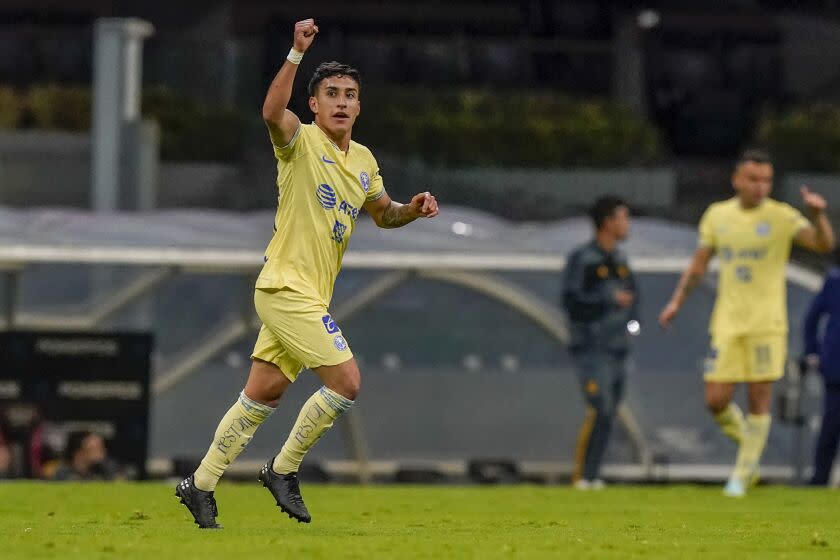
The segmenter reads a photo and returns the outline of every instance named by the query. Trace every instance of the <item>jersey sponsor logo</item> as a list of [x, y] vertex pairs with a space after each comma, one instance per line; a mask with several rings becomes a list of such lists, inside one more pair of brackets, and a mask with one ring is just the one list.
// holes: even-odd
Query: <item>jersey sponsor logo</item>
[[342, 201], [339, 205], [338, 210], [346, 215], [351, 217], [355, 221], [359, 213], [359, 209], [355, 207], [346, 201]]
[[341, 331], [330, 315], [325, 315], [322, 317], [322, 321], [328, 334], [333, 334]]
[[348, 345], [346, 341], [343, 336], [337, 335], [334, 339], [334, 345], [338, 351], [345, 351], [348, 349]]
[[756, 234], [761, 237], [767, 237], [771, 232], [772, 228], [770, 222], [762, 222], [757, 225], [756, 230]]
[[332, 232], [332, 238], [335, 242], [341, 244], [344, 240], [344, 236], [348, 227], [336, 219]]
[[769, 250], [765, 247], [758, 247], [744, 248], [737, 251], [733, 250], [730, 246], [722, 246], [719, 250], [719, 256], [723, 262], [728, 262], [734, 259], [749, 260], [763, 260], [767, 255]]
[[329, 210], [335, 208], [337, 201], [336, 194], [333, 188], [326, 184], [320, 184], [316, 189], [316, 196], [319, 203], [324, 209]]
[[366, 171], [362, 171], [360, 175], [360, 182], [363, 189], [366, 194], [369, 191], [370, 185], [370, 176]]
[[324, 163], [331, 164], [335, 164], [336, 162], [327, 158], [326, 155], [322, 155], [322, 160]]

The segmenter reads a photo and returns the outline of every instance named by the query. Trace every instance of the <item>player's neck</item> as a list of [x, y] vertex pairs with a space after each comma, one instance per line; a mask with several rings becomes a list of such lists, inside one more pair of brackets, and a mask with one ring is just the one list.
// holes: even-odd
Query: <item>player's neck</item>
[[765, 199], [759, 200], [761, 201], [756, 202], [745, 200], [741, 198], [738, 198], [740, 208], [747, 211], [754, 210], [760, 208], [763, 204]]
[[351, 138], [351, 131], [339, 134], [334, 133], [322, 125], [316, 120], [315, 123], [318, 127], [339, 150], [346, 153], [349, 149]]
[[604, 251], [608, 253], [613, 251], [618, 244], [618, 240], [612, 235], [606, 232], [596, 232], [595, 239], [597, 245]]

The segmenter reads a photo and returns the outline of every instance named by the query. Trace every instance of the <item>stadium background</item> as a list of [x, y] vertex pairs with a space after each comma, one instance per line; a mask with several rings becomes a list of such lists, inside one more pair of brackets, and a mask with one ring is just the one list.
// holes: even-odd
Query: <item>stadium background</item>
[[[538, 321], [563, 325], [555, 311], [562, 258], [574, 244], [588, 238], [588, 223], [577, 217], [598, 192], [625, 195], [639, 216], [627, 250], [650, 269], [642, 273], [643, 331], [636, 348], [628, 400], [631, 417], [609, 451], [607, 477], [638, 480], [723, 479], [734, 452], [702, 410], [700, 378], [714, 284], [697, 294], [673, 331], [662, 335], [653, 320], [694, 244], [694, 224], [705, 206], [728, 195], [731, 160], [744, 145], [766, 145], [778, 157], [777, 197], [796, 203], [797, 185], [808, 181], [840, 209], [840, 110], [834, 105], [840, 92], [834, 61], [840, 59], [840, 15], [833, 2], [736, 2], [713, 12], [701, 2], [594, 2], [558, 0], [510, 2], [313, 2], [305, 8], [264, 1], [155, 3], [123, 1], [31, 1], [0, 4], [0, 249], [6, 269], [8, 328], [151, 332], [155, 336], [148, 458], [151, 474], [170, 475], [200, 458], [217, 418], [241, 387], [255, 330], [250, 327], [249, 289], [273, 218], [275, 166], [258, 110], [267, 85], [286, 54], [294, 20], [314, 16], [324, 32], [304, 59], [291, 107], [306, 121], [305, 78], [320, 60], [335, 58], [357, 66], [363, 74], [363, 112], [354, 138], [374, 149], [390, 194], [400, 200], [421, 189], [434, 191], [445, 210], [439, 221], [384, 235], [365, 222], [350, 249], [381, 264], [345, 270], [336, 288], [336, 308], [368, 281], [395, 282], [394, 290], [341, 323], [362, 363], [366, 385], [351, 422], [328, 435], [307, 460], [335, 477], [356, 475], [360, 453], [377, 476], [435, 480], [437, 474], [466, 477], [470, 460], [499, 460], [549, 482], [567, 479], [583, 408], [565, 349]], [[143, 43], [142, 112], [151, 123], [136, 141], [152, 158], [139, 164], [141, 181], [120, 183], [116, 207], [93, 212], [91, 119], [96, 20], [139, 17], [155, 27]], [[803, 385], [805, 424], [775, 423], [766, 455], [769, 479], [793, 481], [811, 444], [819, 385]], [[275, 450], [314, 379], [300, 381], [242, 458], [243, 472]], [[823, 262], [799, 253], [790, 288], [791, 357], [799, 355], [799, 323]], [[546, 316], [536, 319], [463, 284], [491, 279], [502, 298], [533, 297]], [[460, 258], [486, 256], [470, 265], [471, 278], [442, 281], [425, 270], [463, 271], [464, 265], [429, 266], [442, 252]], [[171, 252], [224, 251], [211, 266], [178, 266]], [[390, 409], [388, 395], [411, 394], [417, 407]], [[105, 247], [124, 256], [95, 264], [90, 252]], [[393, 251], [414, 256], [402, 265], [388, 264]], [[134, 251], [162, 259], [130, 264]], [[61, 424], [50, 426], [60, 447]], [[200, 367], [185, 367], [200, 354]]]

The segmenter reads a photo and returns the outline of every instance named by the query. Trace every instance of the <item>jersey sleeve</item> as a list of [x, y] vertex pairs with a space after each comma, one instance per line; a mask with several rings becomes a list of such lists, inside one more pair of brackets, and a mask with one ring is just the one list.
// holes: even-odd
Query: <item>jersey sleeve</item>
[[371, 155], [372, 168], [369, 180], [369, 186], [366, 195], [366, 201], [370, 202], [380, 199], [385, 193], [384, 184], [378, 164], [374, 157]]
[[712, 249], [716, 249], [717, 243], [715, 228], [715, 214], [714, 207], [710, 207], [705, 212], [702, 217], [698, 228], [699, 232], [698, 243], [700, 247], [704, 247]]
[[791, 238], [795, 237], [804, 229], [811, 226], [811, 222], [797, 209], [792, 206], [786, 204], [784, 208], [784, 216], [783, 214], [784, 225]]
[[301, 152], [306, 141], [305, 125], [301, 123], [290, 141], [284, 146], [278, 146], [273, 137], [270, 135], [275, 156], [279, 160], [284, 161], [288, 161], [294, 158], [296, 154]]

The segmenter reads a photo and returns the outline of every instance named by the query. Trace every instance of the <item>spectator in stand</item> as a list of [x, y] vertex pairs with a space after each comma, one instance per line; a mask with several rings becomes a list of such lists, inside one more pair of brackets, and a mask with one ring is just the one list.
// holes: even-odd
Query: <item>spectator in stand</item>
[[112, 480], [117, 477], [117, 468], [113, 461], [108, 458], [106, 446], [103, 437], [92, 432], [73, 432], [68, 435], [65, 451], [65, 460], [54, 475], [54, 480], [71, 481]]

